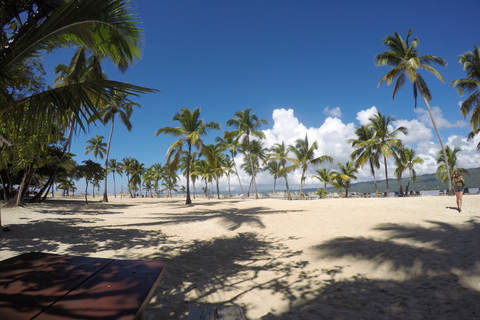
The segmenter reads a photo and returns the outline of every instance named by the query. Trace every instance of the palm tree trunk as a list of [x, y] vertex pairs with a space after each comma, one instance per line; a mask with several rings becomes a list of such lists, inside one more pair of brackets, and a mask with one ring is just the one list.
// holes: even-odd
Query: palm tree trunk
[[291, 194], [289, 188], [287, 177], [287, 175], [285, 172], [285, 178], [287, 193], [287, 198], [288, 200], [292, 200]]
[[190, 189], [189, 185], [190, 175], [191, 154], [191, 145], [189, 141], [188, 146], [188, 153], [187, 158], [188, 156], [187, 163], [186, 182], [186, 191], [187, 195], [186, 200], [186, 205], [187, 205], [191, 204]]
[[235, 160], [232, 152], [232, 158], [235, 170], [235, 174], [236, 174], [238, 179], [241, 191], [242, 196], [244, 194], [242, 185], [240, 177], [238, 173], [238, 172]]
[[251, 167], [252, 173], [252, 182], [254, 187], [255, 193], [255, 198], [257, 199], [259, 198], [258, 195], [257, 187], [255, 177], [255, 170], [252, 157], [250, 150], [249, 151], [249, 155]]
[[[111, 144], [112, 137], [113, 133], [114, 125], [115, 114], [113, 114], [111, 121], [111, 128], [110, 132], [109, 137], [106, 154], [105, 155], [105, 173], [107, 173], [108, 167], [109, 152]], [[107, 182], [108, 178], [108, 174], [106, 174], [105, 177], [104, 189], [103, 202], [108, 202]]]
[[377, 197], [378, 193], [378, 189], [375, 175], [373, 163], [372, 159], [370, 157], [370, 163], [371, 171], [373, 178], [375, 189], [375, 194]]
[[436, 132], [441, 146], [445, 161], [446, 165], [447, 176], [448, 184], [448, 191], [449, 195], [453, 195], [451, 174], [448, 163], [448, 160], [445, 147], [435, 121], [428, 102], [422, 94], [422, 97], [427, 107], [432, 123], [433, 126]]
[[388, 178], [387, 161], [385, 155], [384, 158], [385, 173], [386, 179], [386, 197], [389, 197], [390, 195], [388, 179]]
[[299, 200], [301, 200], [303, 195], [303, 187], [304, 175], [306, 171], [306, 170], [302, 172], [301, 180], [300, 185]]

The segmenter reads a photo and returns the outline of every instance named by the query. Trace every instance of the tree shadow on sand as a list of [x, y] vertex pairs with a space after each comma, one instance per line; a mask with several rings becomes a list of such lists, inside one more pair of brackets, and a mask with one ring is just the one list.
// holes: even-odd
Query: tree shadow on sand
[[382, 277], [375, 278], [373, 271], [370, 276], [359, 274], [348, 277], [342, 277], [341, 268], [333, 271], [331, 280], [323, 282], [313, 293], [314, 298], [298, 303], [287, 312], [279, 315], [269, 314], [261, 319], [439, 319], [480, 319], [480, 287], [479, 283], [480, 277], [480, 223], [476, 220], [470, 220], [461, 225], [430, 221], [430, 226], [387, 224], [380, 225], [375, 229], [383, 234], [379, 238], [351, 237], [336, 238], [315, 247], [319, 258], [332, 260], [332, 263], [339, 263], [343, 259], [371, 264], [373, 269], [382, 269]]
[[243, 225], [247, 225], [258, 228], [265, 228], [261, 218], [264, 215], [288, 213], [295, 212], [295, 210], [286, 210], [282, 211], [276, 210], [266, 207], [253, 207], [246, 209], [230, 208], [221, 210], [216, 210], [192, 207], [192, 209], [187, 213], [170, 213], [160, 212], [157, 214], [151, 213], [147, 219], [151, 222], [129, 223], [123, 226], [133, 226], [140, 227], [156, 226], [176, 224], [188, 225], [188, 223], [192, 223], [203, 222], [215, 219], [219, 219], [219, 224], [232, 231], [238, 229]]
[[261, 291], [267, 294], [281, 293], [282, 299], [287, 301], [295, 299], [295, 288], [290, 284], [303, 277], [310, 278], [307, 274], [297, 275], [298, 270], [304, 268], [309, 262], [290, 258], [300, 256], [301, 251], [293, 251], [281, 243], [286, 239], [263, 238], [254, 233], [242, 233], [230, 238], [218, 238], [208, 241], [198, 241], [178, 247], [180, 251], [164, 260], [167, 264], [167, 270], [155, 293], [151, 303], [147, 308], [147, 314], [162, 315], [161, 319], [187, 319], [189, 304], [215, 303], [226, 304], [240, 304], [245, 312], [251, 307], [242, 303], [242, 299], [244, 295], [254, 291]]
[[19, 253], [30, 252], [48, 252], [75, 255], [83, 255], [110, 250], [114, 251], [119, 250], [119, 252], [113, 257], [117, 258], [136, 259], [130, 255], [127, 257], [122, 252], [129, 250], [135, 253], [135, 249], [157, 247], [166, 249], [170, 245], [175, 245], [175, 242], [164, 235], [159, 231], [120, 228], [115, 226], [95, 226], [95, 223], [102, 219], [96, 218], [84, 219], [67, 217], [69, 218], [65, 218], [31, 221], [25, 224], [11, 225], [13, 232], [2, 234], [0, 245], [0, 249]]

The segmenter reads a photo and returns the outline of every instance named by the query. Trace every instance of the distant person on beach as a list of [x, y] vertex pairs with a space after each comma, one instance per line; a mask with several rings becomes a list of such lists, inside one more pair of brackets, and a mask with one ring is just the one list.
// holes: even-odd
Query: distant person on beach
[[457, 208], [459, 212], [461, 212], [462, 206], [462, 200], [465, 182], [463, 178], [456, 169], [453, 174], [452, 181], [453, 184], [456, 197]]

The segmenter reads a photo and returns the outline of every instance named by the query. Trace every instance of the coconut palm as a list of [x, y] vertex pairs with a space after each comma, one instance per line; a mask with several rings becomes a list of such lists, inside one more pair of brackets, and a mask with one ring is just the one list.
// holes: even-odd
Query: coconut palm
[[134, 164], [134, 161], [135, 159], [131, 157], [124, 157], [121, 162], [123, 165], [121, 168], [124, 173], [125, 171], [127, 178], [127, 184], [128, 192], [132, 198], [133, 196], [132, 191], [130, 187], [130, 179], [132, 168]]
[[285, 179], [287, 194], [287, 199], [292, 201], [292, 197], [289, 188], [288, 180], [287, 176], [291, 171], [295, 169], [295, 165], [287, 165], [288, 162], [293, 162], [296, 160], [288, 157], [288, 150], [283, 141], [281, 143], [277, 143], [272, 147], [270, 148], [270, 152], [265, 160], [265, 161], [269, 161], [274, 160], [279, 162], [280, 168], [278, 175], [280, 177], [284, 177]]
[[[40, 125], [37, 120], [39, 114], [49, 115], [54, 123], [60, 124], [72, 115], [80, 125], [96, 112], [97, 100], [91, 97], [111, 97], [114, 88], [132, 94], [157, 91], [111, 80], [93, 80], [78, 84], [71, 84], [60, 87], [50, 88], [38, 93], [19, 98], [14, 95], [15, 89], [29, 80], [25, 67], [30, 58], [39, 56], [45, 52], [51, 52], [66, 46], [72, 47], [85, 46], [101, 59], [105, 57], [111, 60], [119, 69], [124, 70], [140, 56], [140, 48], [143, 41], [142, 31], [138, 27], [137, 17], [132, 11], [132, 6], [125, 0], [80, 0], [74, 1], [16, 1], [2, 2], [1, 7], [2, 16], [0, 20], [1, 25], [0, 50], [0, 87], [2, 91], [0, 102], [0, 116], [3, 121], [7, 119], [16, 123], [20, 126], [31, 126]], [[28, 105], [28, 112], [24, 113], [24, 107]]]
[[108, 173], [112, 173], [113, 177], [114, 187], [114, 197], [116, 197], [116, 186], [115, 175], [117, 172], [121, 177], [123, 172], [122, 168], [123, 164], [115, 159], [110, 159], [108, 163], [107, 176], [108, 174]]
[[401, 140], [395, 137], [400, 133], [407, 134], [408, 132], [407, 128], [401, 126], [391, 132], [390, 129], [391, 123], [395, 121], [395, 118], [391, 116], [386, 117], [381, 113], [379, 112], [369, 119], [370, 123], [369, 125], [374, 134], [371, 140], [375, 153], [374, 157], [378, 157], [380, 153], [384, 160], [384, 167], [386, 180], [387, 198], [390, 192], [388, 180], [388, 174], [387, 159], [393, 156], [397, 158], [396, 151], [402, 148]]
[[241, 144], [246, 155], [250, 162], [250, 165], [252, 181], [255, 191], [255, 196], [258, 200], [258, 194], [256, 182], [255, 177], [256, 176], [255, 169], [252, 158], [250, 154], [250, 136], [258, 137], [256, 138], [260, 139], [264, 139], [265, 135], [263, 132], [258, 130], [262, 124], [268, 124], [268, 121], [264, 119], [260, 119], [254, 114], [249, 112], [252, 110], [248, 108], [244, 110], [236, 112], [233, 119], [227, 120], [227, 126], [236, 128], [236, 130], [230, 133], [235, 137], [235, 141], [241, 141]]
[[[429, 104], [431, 100], [431, 95], [427, 85], [423, 77], [418, 70], [424, 70], [430, 72], [443, 82], [445, 81], [442, 76], [432, 65], [446, 66], [447, 62], [443, 59], [434, 55], [426, 55], [420, 56], [417, 49], [418, 43], [418, 38], [414, 38], [410, 44], [409, 38], [413, 31], [409, 29], [405, 41], [396, 31], [394, 36], [388, 36], [384, 39], [383, 43], [391, 49], [379, 54], [375, 58], [376, 64], [380, 66], [391, 66], [392, 68], [389, 72], [382, 77], [378, 84], [378, 87], [384, 81], [389, 85], [395, 80], [392, 98], [393, 100], [396, 93], [405, 83], [408, 78], [413, 85], [413, 92], [415, 103], [415, 109], [417, 104], [417, 95], [420, 94], [426, 106], [434, 128], [436, 132], [445, 158], [447, 157], [444, 145]], [[448, 185], [449, 193], [452, 193], [451, 177], [448, 165], [447, 167]]]
[[328, 189], [327, 188], [327, 184], [331, 184], [334, 179], [334, 172], [329, 170], [330, 169], [318, 168], [316, 171], [317, 175], [313, 175], [313, 177], [318, 179], [319, 181], [324, 183], [324, 190]]
[[95, 158], [95, 162], [97, 162], [97, 157], [99, 157], [103, 159], [107, 149], [106, 150], [107, 145], [103, 140], [104, 136], [97, 135], [96, 136], [88, 140], [87, 143], [85, 155], [91, 152], [92, 152]]
[[345, 189], [346, 194], [346, 198], [348, 198], [348, 191], [350, 184], [351, 180], [356, 180], [357, 178], [354, 174], [358, 172], [358, 170], [356, 166], [353, 162], [347, 162], [344, 166], [340, 161], [338, 164], [340, 170], [339, 172], [335, 172], [334, 175], [336, 177], [338, 185], [343, 186]]
[[273, 193], [275, 193], [276, 183], [279, 173], [281, 169], [281, 165], [275, 160], [269, 160], [271, 161], [267, 161], [266, 164], [265, 169], [272, 175], [274, 180], [273, 187]]
[[176, 137], [183, 136], [183, 137], [170, 146], [167, 152], [167, 157], [173, 171], [177, 170], [179, 166], [179, 162], [182, 154], [184, 145], [187, 144], [188, 160], [188, 164], [186, 177], [187, 181], [186, 185], [187, 191], [186, 205], [191, 204], [190, 189], [189, 185], [190, 175], [190, 159], [192, 151], [192, 145], [203, 152], [207, 152], [207, 151], [200, 136], [206, 135], [209, 129], [213, 129], [217, 130], [220, 129], [220, 125], [214, 122], [204, 123], [204, 119], [200, 119], [200, 108], [197, 108], [192, 111], [186, 108], [181, 110], [181, 112], [174, 115], [173, 120], [180, 123], [180, 127], [166, 127], [159, 129], [155, 132], [155, 136], [165, 133]]
[[[480, 51], [475, 44], [474, 47], [474, 51], [464, 53], [460, 56], [459, 63], [462, 64], [463, 68], [467, 73], [467, 78], [452, 81], [452, 87], [456, 88], [461, 97], [465, 91], [471, 93], [462, 103], [460, 109], [462, 116], [465, 117], [471, 113], [470, 123], [472, 131], [468, 136], [470, 140], [480, 131]], [[476, 147], [480, 151], [480, 142]]]
[[305, 181], [307, 169], [309, 164], [316, 165], [326, 162], [332, 163], [334, 159], [329, 156], [325, 155], [317, 157], [315, 155], [315, 150], [318, 148], [316, 140], [310, 145], [308, 140], [308, 136], [306, 134], [304, 139], [297, 139], [294, 145], [290, 145], [288, 149], [295, 156], [294, 163], [297, 168], [301, 167], [302, 171], [300, 186], [300, 196], [299, 194], [300, 200], [303, 194], [303, 185]]
[[[127, 95], [123, 92], [119, 91], [115, 91], [114, 97], [109, 102], [106, 107], [101, 109], [99, 112], [99, 116], [103, 124], [106, 124], [111, 121], [111, 125], [108, 142], [105, 154], [105, 165], [106, 171], [108, 168], [108, 161], [111, 144], [113, 133], [116, 115], [118, 115], [121, 121], [130, 133], [132, 126], [130, 119], [134, 106], [140, 107], [140, 104], [129, 101]], [[103, 201], [108, 203], [107, 188], [107, 179], [105, 179]]]
[[208, 153], [207, 162], [208, 162], [213, 173], [213, 178], [215, 179], [217, 192], [217, 198], [220, 199], [219, 186], [219, 180], [224, 173], [224, 165], [225, 159], [227, 155], [223, 153], [224, 149], [221, 145], [217, 144], [215, 145], [211, 144], [206, 146], [209, 152]]
[[224, 134], [223, 138], [221, 137], [217, 137], [215, 138], [215, 142], [220, 144], [226, 151], [227, 148], [231, 155], [231, 160], [233, 164], [234, 172], [236, 175], [238, 179], [240, 187], [241, 194], [244, 194], [243, 189], [240, 177], [238, 173], [237, 167], [236, 165], [235, 158], [238, 153], [238, 152], [242, 152], [242, 149], [240, 145], [238, 140], [236, 140], [234, 136], [231, 132], [225, 131]]
[[[438, 165], [436, 173], [437, 178], [441, 178], [441, 181], [444, 182], [448, 179], [447, 170], [451, 171], [449, 172], [457, 171], [461, 173], [470, 175], [467, 169], [457, 167], [457, 159], [458, 161], [457, 155], [461, 150], [461, 148], [456, 147], [452, 150], [448, 145], [446, 149], [447, 158], [445, 158], [442, 151], [439, 152], [437, 156], [437, 165]], [[447, 159], [447, 161], [444, 160]]]
[[357, 139], [349, 139], [348, 141], [355, 149], [350, 156], [351, 160], [354, 161], [357, 168], [362, 167], [368, 162], [373, 179], [374, 183], [375, 190], [375, 194], [378, 194], [378, 190], [376, 178], [375, 173], [375, 168], [380, 169], [379, 157], [379, 153], [375, 152], [375, 148], [376, 146], [373, 138], [375, 133], [370, 126], [361, 126], [355, 130], [355, 134], [357, 135]]
[[398, 150], [399, 157], [396, 159], [397, 167], [394, 173], [399, 181], [400, 180], [404, 171], [407, 170], [409, 171], [409, 175], [408, 180], [405, 192], [408, 196], [410, 182], [413, 178], [413, 182], [417, 181], [416, 180], [416, 172], [414, 168], [415, 164], [423, 164], [424, 160], [420, 157], [416, 157], [416, 151], [412, 148], [406, 148]]
[[139, 190], [139, 195], [142, 196], [142, 177], [145, 171], [144, 163], [140, 163], [137, 159], [132, 159], [132, 162], [129, 169], [130, 175], [129, 186], [130, 184], [131, 189], [136, 190], [134, 191]]

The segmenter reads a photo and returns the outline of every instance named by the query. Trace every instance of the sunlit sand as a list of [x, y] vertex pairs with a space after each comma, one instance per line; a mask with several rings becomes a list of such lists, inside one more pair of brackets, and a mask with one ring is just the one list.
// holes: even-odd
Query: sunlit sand
[[193, 205], [185, 207], [183, 198], [111, 198], [109, 203], [98, 202], [102, 197], [90, 198], [87, 207], [81, 197], [51, 199], [41, 204], [30, 205], [24, 208], [2, 208], [2, 223], [13, 231], [0, 233], [1, 247], [0, 260], [30, 251], [128, 259], [158, 259], [167, 262], [167, 270], [146, 310], [146, 319], [187, 319], [189, 304], [239, 304], [248, 319], [479, 319], [480, 313], [480, 195], [466, 195], [461, 213], [455, 211], [455, 197], [426, 196], [407, 198], [391, 198], [300, 200], [261, 199], [257, 200], [231, 199], [193, 199]]

